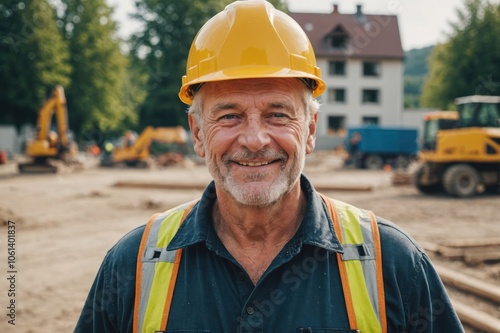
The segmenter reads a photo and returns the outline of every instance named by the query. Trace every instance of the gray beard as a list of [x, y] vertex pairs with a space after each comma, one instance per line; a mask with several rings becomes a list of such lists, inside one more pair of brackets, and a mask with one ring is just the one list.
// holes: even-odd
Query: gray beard
[[[209, 164], [209, 169], [216, 183], [223, 191], [227, 193], [237, 202], [242, 205], [266, 207], [271, 205], [289, 193], [298, 180], [305, 164], [305, 152], [300, 152], [299, 156], [295, 156], [295, 162], [288, 171], [283, 167], [279, 175], [271, 182], [264, 185], [261, 183], [251, 184], [265, 178], [265, 175], [257, 172], [249, 174], [246, 178], [244, 184], [236, 182], [229, 172], [224, 172], [219, 168], [213, 164]], [[277, 159], [286, 162], [289, 157], [283, 153], [275, 153], [264, 151], [256, 154], [248, 152], [241, 153], [223, 157], [223, 165], [228, 166], [231, 159], [246, 159], [261, 158], [265, 156], [271, 159]]]

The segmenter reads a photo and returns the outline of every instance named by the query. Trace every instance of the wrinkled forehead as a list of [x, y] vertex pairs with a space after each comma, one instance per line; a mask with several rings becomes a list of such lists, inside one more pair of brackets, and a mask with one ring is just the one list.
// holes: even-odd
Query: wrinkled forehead
[[217, 98], [225, 96], [229, 96], [235, 94], [263, 96], [268, 95], [281, 95], [288, 96], [292, 98], [298, 98], [308, 91], [308, 87], [302, 80], [294, 78], [257, 78], [253, 79], [239, 79], [204, 83], [198, 90], [197, 94], [201, 93], [205, 99], [210, 98]]

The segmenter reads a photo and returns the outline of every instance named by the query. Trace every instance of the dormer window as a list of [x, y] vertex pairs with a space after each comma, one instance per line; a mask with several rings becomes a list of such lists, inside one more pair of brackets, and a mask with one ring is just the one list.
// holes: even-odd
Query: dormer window
[[327, 36], [327, 40], [330, 47], [334, 49], [345, 49], [347, 46], [348, 40], [348, 36], [343, 27], [339, 25]]

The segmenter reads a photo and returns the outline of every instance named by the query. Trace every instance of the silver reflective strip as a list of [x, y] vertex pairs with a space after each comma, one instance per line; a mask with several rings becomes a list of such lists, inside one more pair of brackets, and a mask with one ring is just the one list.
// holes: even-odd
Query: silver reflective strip
[[344, 261], [351, 260], [375, 260], [375, 252], [374, 245], [360, 244], [343, 244], [344, 253], [342, 254], [342, 258]]
[[156, 248], [157, 239], [158, 239], [159, 230], [163, 221], [168, 215], [168, 213], [164, 214], [160, 214], [154, 221], [149, 233], [146, 243], [146, 249], [143, 255], [142, 263], [141, 282], [141, 288], [138, 319], [139, 319], [138, 332], [143, 332], [143, 323], [150, 293], [151, 287], [153, 282], [155, 270], [155, 261], [147, 260], [146, 254], [147, 256], [148, 250], [152, 248]]
[[151, 247], [153, 248], [146, 248], [145, 253], [143, 259], [143, 263], [146, 262], [165, 262], [174, 263], [175, 261], [175, 257], [177, 252], [176, 250], [172, 251], [167, 251], [167, 249], [165, 248]]
[[381, 323], [379, 303], [378, 296], [377, 273], [376, 268], [376, 256], [374, 242], [373, 233], [370, 216], [368, 212], [364, 210], [361, 210], [362, 214], [360, 214], [359, 219], [360, 224], [362, 232], [364, 244], [368, 247], [370, 247], [373, 255], [373, 260], [362, 260], [361, 262], [366, 285], [368, 290], [368, 292], [373, 308], [380, 323]]
[[375, 260], [363, 260], [361, 262], [366, 285], [372, 306], [379, 321], [379, 323], [381, 322], [379, 304], [378, 299], [376, 273], [377, 275], [376, 268], [376, 264]]
[[160, 214], [155, 220], [150, 230], [146, 244], [147, 249], [148, 248], [152, 247], [156, 247], [159, 231], [160, 228], [162, 223], [168, 215], [169, 211], [168, 213]]
[[374, 244], [372, 227], [371, 225], [371, 221], [367, 211], [363, 210], [361, 210], [361, 214], [359, 216], [359, 220], [364, 244], [372, 245]]

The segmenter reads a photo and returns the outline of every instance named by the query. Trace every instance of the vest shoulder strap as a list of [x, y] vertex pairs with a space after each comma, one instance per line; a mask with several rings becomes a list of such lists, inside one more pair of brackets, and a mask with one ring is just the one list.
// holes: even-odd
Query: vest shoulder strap
[[387, 329], [384, 288], [382, 266], [382, 258], [379, 231], [375, 215], [370, 211], [363, 210], [340, 201], [329, 198], [321, 194], [323, 200], [331, 217], [334, 229], [344, 249], [344, 253], [338, 253], [337, 258], [348, 316], [351, 329], [357, 329], [361, 332], [386, 333]]
[[133, 329], [133, 333], [153, 332], [165, 330], [179, 267], [182, 253], [182, 249], [167, 252], [167, 246], [175, 235], [179, 227], [197, 201], [194, 201], [169, 210], [163, 213], [156, 214], [151, 217], [146, 225], [141, 241], [137, 261]]

